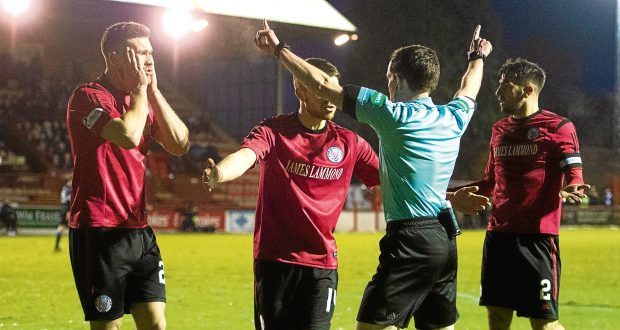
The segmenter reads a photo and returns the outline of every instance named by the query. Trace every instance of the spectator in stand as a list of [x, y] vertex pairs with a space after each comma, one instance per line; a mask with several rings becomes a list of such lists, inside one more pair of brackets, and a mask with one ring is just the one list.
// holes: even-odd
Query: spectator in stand
[[14, 237], [17, 233], [16, 228], [17, 230], [17, 215], [15, 210], [15, 206], [13, 205], [9, 199], [6, 199], [4, 203], [0, 209], [0, 220], [6, 228], [6, 232], [7, 236]]
[[184, 209], [182, 225], [182, 231], [190, 231], [195, 232], [196, 230], [195, 223], [194, 219], [197, 214], [197, 208], [193, 206], [192, 202], [190, 200], [189, 203], [188, 201], [185, 209]]
[[589, 205], [600, 205], [601, 203], [601, 197], [598, 191], [597, 190], [596, 186], [592, 185], [589, 191], [586, 192], [587, 195], [589, 199]]
[[613, 205], [613, 193], [611, 189], [609, 188], [605, 188], [604, 193], [604, 203], [606, 206], [610, 206]]

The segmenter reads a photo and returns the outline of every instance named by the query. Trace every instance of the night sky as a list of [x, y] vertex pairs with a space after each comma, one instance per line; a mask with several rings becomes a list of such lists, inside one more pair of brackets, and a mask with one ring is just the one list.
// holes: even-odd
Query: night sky
[[527, 54], [519, 54], [519, 47], [532, 38], [544, 39], [550, 42], [553, 46], [573, 53], [581, 60], [582, 70], [581, 86], [586, 93], [613, 92], [615, 76], [615, 22], [616, 0], [527, 0], [514, 1], [498, 0], [491, 0], [493, 8], [503, 21], [503, 33], [504, 45], [507, 51], [520, 57]]

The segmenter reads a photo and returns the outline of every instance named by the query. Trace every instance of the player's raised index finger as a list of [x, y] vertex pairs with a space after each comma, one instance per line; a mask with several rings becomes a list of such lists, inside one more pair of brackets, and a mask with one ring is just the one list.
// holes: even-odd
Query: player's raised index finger
[[263, 20], [263, 26], [264, 30], [268, 30], [270, 29], [267, 21], [265, 17]]
[[477, 25], [474, 31], [473, 38], [472, 40], [475, 40], [479, 38], [481, 27], [481, 25]]

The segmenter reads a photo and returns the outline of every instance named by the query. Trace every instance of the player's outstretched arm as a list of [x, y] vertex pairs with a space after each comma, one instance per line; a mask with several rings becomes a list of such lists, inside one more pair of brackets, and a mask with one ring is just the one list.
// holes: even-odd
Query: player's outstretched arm
[[489, 198], [481, 195], [475, 194], [479, 188], [476, 186], [469, 186], [460, 189], [454, 192], [447, 192], [446, 199], [451, 202], [453, 208], [457, 211], [465, 213], [474, 215], [481, 211], [490, 209], [491, 206]]
[[257, 47], [265, 53], [276, 56], [290, 73], [309, 90], [316, 95], [331, 102], [342, 110], [344, 95], [343, 88], [340, 86], [336, 77], [331, 77], [319, 69], [303, 60], [303, 59], [294, 54], [286, 44], [280, 42], [274, 31], [270, 29], [266, 20], [263, 20], [263, 29], [257, 32], [254, 41]]
[[239, 177], [247, 171], [256, 161], [257, 157], [254, 151], [249, 148], [241, 148], [241, 149], [223, 159], [217, 166], [212, 159], [208, 159], [207, 164], [202, 176], [203, 183], [208, 191], [212, 191], [220, 183], [233, 180]]
[[491, 52], [492, 50], [492, 45], [488, 40], [479, 38], [481, 27], [479, 24], [475, 29], [468, 53], [468, 67], [462, 79], [461, 85], [460, 89], [456, 92], [455, 97], [466, 96], [475, 100], [479, 91], [482, 82], [484, 61]]

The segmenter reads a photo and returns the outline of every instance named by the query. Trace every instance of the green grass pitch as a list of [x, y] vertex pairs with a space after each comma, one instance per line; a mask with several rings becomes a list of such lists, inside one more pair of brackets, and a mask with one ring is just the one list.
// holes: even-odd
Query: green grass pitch
[[[167, 315], [169, 329], [253, 329], [252, 276], [252, 239], [251, 235], [175, 234], [158, 234], [158, 240], [163, 253], [168, 294]], [[67, 239], [63, 237], [63, 253], [53, 253], [54, 236], [0, 237], [0, 329], [87, 329], [72, 279], [67, 248]], [[591, 229], [571, 228], [562, 230], [560, 244], [563, 261], [560, 300], [560, 319], [567, 329], [620, 329], [620, 230], [608, 228]], [[379, 234], [338, 234], [340, 266], [340, 280], [335, 314], [332, 329], [352, 329], [362, 291], [377, 266]], [[467, 231], [458, 238], [459, 258], [458, 306], [461, 314], [457, 329], [486, 329], [485, 310], [477, 305], [483, 231]], [[527, 319], [515, 318], [512, 329], [529, 329]], [[123, 329], [135, 329], [131, 317], [125, 316]]]

